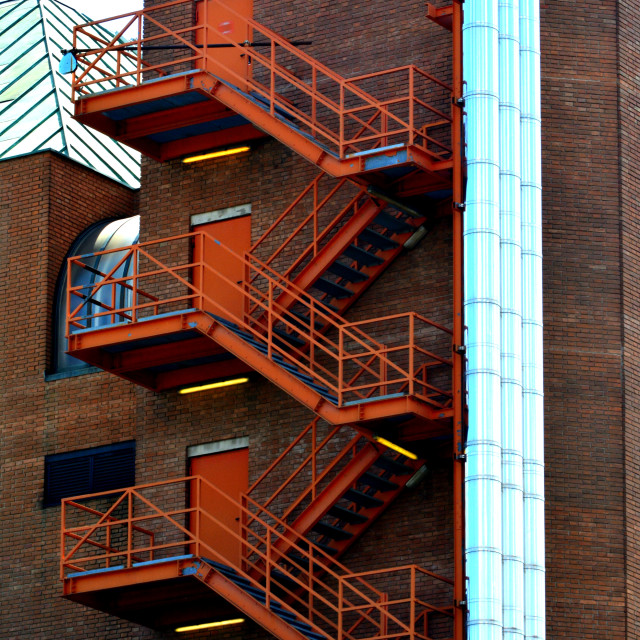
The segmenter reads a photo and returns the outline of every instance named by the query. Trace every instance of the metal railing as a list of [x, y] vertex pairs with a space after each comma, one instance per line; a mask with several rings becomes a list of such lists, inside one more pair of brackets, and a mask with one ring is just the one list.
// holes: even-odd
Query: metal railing
[[[201, 20], [193, 26], [173, 29], [162, 23], [163, 11], [179, 9], [181, 4], [190, 12], [193, 6], [192, 0], [178, 0], [117, 17], [129, 19], [121, 31], [111, 40], [93, 33], [91, 29], [109, 22], [112, 18], [92, 22], [74, 27], [74, 48], [78, 49], [79, 38], [90, 39], [96, 48], [80, 50], [77, 55], [82, 70], [75, 73], [72, 82], [73, 100], [114, 87], [138, 86], [152, 80], [186, 70], [207, 70], [212, 76], [235, 86], [260, 103], [272, 117], [288, 120], [303, 133], [312, 137], [341, 159], [379, 149], [407, 145], [418, 146], [435, 161], [451, 159], [452, 153], [451, 134], [451, 87], [434, 76], [412, 65], [346, 79], [325, 66], [278, 34], [236, 11], [232, 6], [220, 0], [203, 3]], [[221, 32], [212, 22], [217, 10], [231, 17], [238, 32], [253, 34], [252, 41], [239, 42]], [[232, 68], [215, 54], [221, 46], [235, 51], [245, 60], [241, 71]], [[143, 56], [154, 50], [172, 50], [172, 54], [161, 61], [147, 62]], [[138, 36], [128, 43], [119, 42], [118, 38], [128, 28]], [[115, 70], [102, 63], [107, 53], [116, 55], [117, 63]], [[208, 44], [214, 33], [217, 44]], [[135, 68], [125, 70], [125, 63]]]
[[[73, 273], [87, 265], [92, 268], [94, 257], [111, 251], [70, 258], [67, 297], [67, 337], [79, 330], [88, 329], [108, 319], [114, 324], [141, 321], [160, 314], [180, 310], [201, 310], [233, 321], [238, 331], [264, 345], [266, 358], [290, 364], [322, 385], [337, 399], [337, 405], [394, 394], [410, 394], [435, 407], [444, 408], [450, 405], [450, 329], [412, 312], [351, 324], [249, 253], [240, 257], [204, 231], [187, 234], [116, 249], [122, 257], [110, 271], [89, 284], [74, 285]], [[309, 326], [303, 326], [289, 311], [294, 304], [308, 316]], [[303, 341], [303, 347], [290, 346], [282, 340], [282, 331]], [[119, 305], [116, 291], [124, 286], [130, 293], [128, 302]], [[118, 277], [114, 276], [126, 260], [132, 265], [132, 273]], [[229, 310], [229, 296], [241, 303], [245, 313]], [[200, 257], [197, 261], [183, 258], [193, 252]], [[97, 311], [91, 306], [96, 299], [101, 301]], [[392, 336], [384, 342], [374, 336]], [[229, 269], [240, 278], [229, 275]]]
[[[190, 476], [168, 481], [145, 484], [116, 491], [92, 494], [62, 500], [62, 511], [60, 575], [63, 579], [106, 569], [134, 568], [148, 564], [142, 558], [150, 557], [158, 561], [190, 556], [212, 560], [241, 571], [245, 580], [264, 592], [264, 605], [268, 610], [276, 590], [278, 602], [292, 613], [305, 617], [316, 631], [339, 640], [408, 639], [429, 640], [426, 636], [414, 630], [426, 611], [437, 610], [418, 597], [415, 583], [410, 584], [407, 597], [413, 604], [415, 614], [408, 621], [402, 610], [394, 611], [395, 601], [390, 601], [386, 593], [367, 581], [363, 575], [355, 574], [297, 533], [246, 495], [238, 502], [200, 476]], [[240, 550], [241, 566], [220, 552], [215, 542], [223, 538], [234, 541]], [[231, 524], [216, 515], [222, 512], [238, 513], [237, 524]], [[438, 586], [448, 588], [451, 581], [420, 569], [431, 577]], [[215, 514], [208, 511], [203, 504], [209, 499], [217, 506]], [[86, 506], [87, 502], [107, 504], [101, 509]], [[101, 542], [112, 531], [109, 547]], [[150, 533], [146, 538], [136, 534], [142, 531]]]

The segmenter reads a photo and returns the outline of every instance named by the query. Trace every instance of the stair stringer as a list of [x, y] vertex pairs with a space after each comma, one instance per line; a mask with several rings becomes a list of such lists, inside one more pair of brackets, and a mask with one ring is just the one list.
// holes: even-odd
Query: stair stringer
[[429, 406], [410, 395], [396, 395], [361, 404], [350, 404], [346, 406], [337, 406], [280, 366], [267, 356], [261, 353], [210, 316], [203, 313], [194, 328], [209, 337], [226, 350], [266, 377], [277, 386], [331, 424], [340, 425], [382, 420], [388, 417], [403, 416], [417, 416], [423, 420], [427, 428], [438, 432], [441, 428], [441, 419], [448, 417], [449, 411]]
[[[346, 494], [349, 490], [354, 488], [362, 475], [373, 468], [375, 464], [386, 453], [386, 448], [369, 441], [354, 456], [328, 483], [291, 523], [289, 535], [279, 540], [274, 546], [281, 554], [286, 555], [292, 543], [307, 539], [312, 530]], [[383, 504], [354, 511], [357, 515], [366, 517], [366, 522], [359, 524], [348, 524], [340, 528], [351, 536], [347, 539], [334, 542], [332, 546], [335, 550], [332, 557], [338, 558], [370, 528], [378, 517], [390, 506], [402, 491], [413, 473], [409, 473], [402, 479], [393, 473], [394, 480], [398, 485], [396, 489], [370, 496], [379, 500]], [[423, 461], [419, 460], [410, 464], [414, 473]], [[288, 520], [286, 512], [281, 518]]]
[[[194, 559], [193, 564], [183, 570], [183, 575], [193, 575], [209, 588], [229, 602], [277, 638], [281, 640], [309, 640], [309, 638], [298, 631], [277, 615], [269, 608], [261, 603], [223, 575], [202, 558]], [[280, 606], [312, 628], [315, 633], [329, 639], [327, 635], [310, 621], [283, 602]], [[235, 567], [235, 571], [242, 577], [246, 577]], [[248, 575], [246, 580], [251, 580]]]

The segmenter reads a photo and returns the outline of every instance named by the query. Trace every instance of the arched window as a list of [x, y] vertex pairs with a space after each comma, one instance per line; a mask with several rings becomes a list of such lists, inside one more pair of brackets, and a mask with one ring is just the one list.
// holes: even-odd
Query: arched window
[[[89, 254], [124, 247], [137, 243], [139, 239], [140, 216], [134, 216], [124, 219], [103, 221], [91, 226], [79, 235], [72, 245], [66, 257]], [[87, 364], [66, 354], [67, 342], [65, 335], [66, 312], [67, 264], [66, 258], [57, 281], [54, 311], [54, 319], [55, 327], [53, 345], [52, 373], [59, 374], [78, 371], [85, 368], [90, 368]], [[108, 273], [122, 257], [121, 253], [116, 252], [101, 256], [96, 256], [91, 266], [92, 270], [79, 270], [72, 275], [73, 285], [91, 285], [98, 277], [98, 273]], [[126, 260], [118, 269], [117, 276], [126, 276], [132, 272], [132, 263]], [[130, 292], [122, 286], [118, 294], [124, 298], [120, 301], [125, 306]], [[92, 306], [100, 302], [98, 298], [97, 302], [87, 301], [87, 315], [91, 315]], [[94, 321], [94, 325], [108, 323], [108, 318], [103, 316]]]

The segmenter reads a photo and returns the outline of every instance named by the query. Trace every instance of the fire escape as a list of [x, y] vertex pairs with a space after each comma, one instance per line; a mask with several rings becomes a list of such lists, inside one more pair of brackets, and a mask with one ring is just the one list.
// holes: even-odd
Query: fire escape
[[[63, 502], [61, 576], [67, 598], [152, 627], [167, 628], [239, 610], [281, 640], [361, 640], [377, 638], [464, 638], [464, 601], [462, 475], [463, 450], [462, 301], [461, 2], [438, 8], [428, 5], [428, 18], [453, 33], [453, 81], [449, 84], [412, 65], [346, 80], [306, 54], [303, 50], [220, 0], [199, 3], [194, 26], [172, 29], [161, 21], [162, 11], [194, 4], [179, 0], [131, 14], [129, 24], [139, 28], [136, 42], [92, 38], [91, 48], [71, 51], [76, 119], [161, 161], [244, 142], [269, 134], [320, 168], [321, 172], [246, 253], [240, 255], [203, 230], [111, 251], [108, 272], [96, 268], [98, 253], [69, 260], [67, 333], [71, 355], [157, 392], [255, 369], [318, 416], [238, 502], [199, 476], [155, 483], [104, 494]], [[380, 443], [428, 442], [453, 437], [454, 575], [446, 578], [414, 565], [354, 574], [337, 560], [399, 494], [422, 464]], [[409, 243], [422, 236], [435, 216], [453, 215], [453, 328], [411, 312], [349, 323], [343, 315]], [[206, 508], [208, 495], [237, 513], [238, 528], [231, 527]], [[237, 554], [222, 553], [203, 532], [215, 530], [237, 541]], [[233, 35], [217, 28], [221, 13], [236, 25]], [[103, 64], [106, 51], [117, 56], [116, 69]], [[79, 26], [75, 31], [78, 44], [89, 35]]]

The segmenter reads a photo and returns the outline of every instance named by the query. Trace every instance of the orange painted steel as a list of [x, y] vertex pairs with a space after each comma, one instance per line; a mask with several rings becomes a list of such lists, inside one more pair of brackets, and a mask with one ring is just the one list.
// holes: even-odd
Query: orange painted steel
[[[451, 393], [446, 386], [435, 386], [425, 375], [426, 371], [448, 371], [452, 365], [449, 358], [433, 350], [439, 348], [446, 354], [451, 334], [450, 330], [415, 313], [400, 314], [363, 322], [349, 323], [251, 255], [238, 256], [204, 231], [69, 259], [69, 273], [84, 268], [97, 255], [119, 251], [122, 257], [111, 271], [90, 285], [73, 285], [73, 276], [69, 276], [67, 337], [72, 351], [84, 338], [84, 333], [74, 334], [74, 329], [92, 329], [99, 332], [101, 322], [110, 321], [107, 331], [120, 324], [128, 334], [130, 322], [134, 324], [177, 309], [207, 310], [233, 320], [240, 329], [266, 346], [266, 354], [261, 354], [210, 315], [205, 328], [200, 321], [198, 328], [227, 348], [231, 346], [238, 357], [266, 359], [281, 358], [326, 387], [337, 399], [337, 407], [343, 407], [351, 403], [403, 393], [437, 409], [448, 408]], [[204, 283], [206, 274], [212, 275], [244, 299], [246, 312], [244, 317], [235, 317], [220, 303], [194, 284], [193, 280]], [[198, 243], [201, 261], [188, 261], [169, 266], [151, 252], [156, 248], [159, 255], [181, 242]], [[365, 324], [370, 330], [380, 331], [391, 322], [397, 323], [402, 337], [397, 343], [383, 344], [361, 329]], [[310, 326], [303, 329], [277, 300], [285, 295], [305, 310], [310, 319]], [[240, 264], [247, 274], [243, 283], [234, 282], [210, 265], [230, 261]], [[171, 292], [166, 298], [140, 301], [140, 293], [147, 282], [158, 289], [160, 278], [163, 290]], [[284, 344], [275, 329], [279, 328], [300, 337], [308, 346], [305, 350]], [[127, 259], [136, 267], [129, 276], [113, 277], [116, 271]], [[117, 292], [124, 284], [131, 293], [129, 303], [118, 307]], [[283, 376], [285, 387], [297, 382], [293, 376], [276, 366]], [[329, 336], [315, 329], [316, 321], [329, 326]], [[101, 301], [100, 311], [86, 310], [96, 299]]]
[[[247, 62], [247, 70], [240, 73], [216, 58], [215, 49], [192, 43], [207, 42], [207, 30], [216, 30], [214, 24], [202, 23], [175, 31], [163, 25], [155, 18], [168, 8], [180, 5], [192, 6], [191, 0], [178, 0], [128, 14], [129, 26], [138, 26], [138, 38], [127, 44], [94, 37], [85, 27], [99, 25], [108, 19], [74, 27], [74, 48], [81, 37], [95, 40], [95, 50], [76, 54], [84, 70], [72, 77], [73, 99], [80, 102], [77, 115], [98, 112], [91, 104], [94, 94], [120, 87], [140, 87], [157, 78], [184, 72], [185, 68], [202, 71], [210, 80], [196, 79], [192, 87], [202, 88], [212, 96], [269, 133], [286, 137], [285, 143], [295, 148], [307, 135], [315, 140], [316, 154], [325, 152], [343, 161], [352, 162], [348, 172], [360, 171], [363, 166], [359, 154], [385, 154], [406, 146], [417, 154], [412, 160], [429, 169], [449, 168], [453, 148], [450, 139], [452, 89], [448, 84], [412, 65], [346, 79], [320, 63], [285, 39], [220, 0], [209, 0], [209, 17], [213, 17], [215, 7], [234, 17], [234, 21], [254, 34], [255, 42], [239, 42], [218, 31], [216, 37], [238, 52]], [[155, 46], [173, 46], [182, 48], [186, 53], [156, 64], [144, 64], [143, 49]], [[100, 66], [107, 52], [129, 59], [136, 67], [124, 72], [119, 64], [115, 72]], [[248, 115], [249, 106], [237, 101], [248, 100], [263, 102], [262, 117], [254, 110]], [[159, 33], [143, 37], [142, 20], [152, 25]], [[275, 124], [289, 119], [288, 132]], [[398, 87], [406, 87], [406, 92], [398, 96]], [[424, 97], [432, 94], [433, 102], [426, 102]], [[324, 168], [321, 156], [314, 161]], [[102, 101], [111, 101], [110, 95], [104, 95]], [[295, 75], [291, 70], [292, 66], [300, 69]], [[236, 93], [233, 99], [229, 93], [229, 89]]]
[[[267, 615], [276, 589], [278, 602], [290, 612], [305, 619], [317, 633], [341, 640], [382, 640], [389, 637], [385, 631], [391, 627], [403, 630], [392, 637], [412, 639], [416, 637], [412, 622], [390, 611], [388, 596], [361, 576], [353, 573], [312, 543], [299, 544], [296, 532], [245, 494], [240, 504], [198, 475], [72, 498], [62, 502], [61, 554], [60, 571], [66, 595], [81, 593], [83, 589], [102, 590], [128, 583], [138, 585], [137, 568], [144, 577], [148, 562], [137, 563], [136, 558], [150, 554], [158, 563], [179, 561], [184, 574], [190, 573], [238, 606], [243, 606], [239, 596], [247, 595], [218, 572], [205, 557], [228, 566], [228, 560], [200, 537], [199, 532], [206, 520], [239, 539], [243, 553], [242, 567], [233, 567], [248, 583], [265, 594], [262, 613], [251, 616], [260, 624], [269, 628], [263, 616]], [[204, 486], [220, 500], [243, 514], [240, 533], [231, 529], [202, 507], [200, 500]], [[95, 551], [107, 528], [120, 527], [120, 534], [113, 539], [110, 549]], [[142, 527], [155, 533], [151, 542], [134, 534]], [[79, 508], [88, 502], [107, 503], [105, 510]], [[277, 548], [284, 539], [288, 551], [296, 551], [293, 559]], [[448, 585], [448, 579], [429, 573], [436, 584]], [[410, 598], [415, 601], [415, 587], [409, 584]], [[185, 558], [184, 553], [194, 555], [192, 559]]]
[[[450, 604], [451, 600], [450, 587], [454, 581], [438, 575], [414, 564], [384, 569], [355, 573], [341, 578], [339, 594], [350, 592], [352, 580], [365, 579], [370, 583], [375, 584], [377, 580], [394, 586], [394, 592], [404, 591], [406, 595], [392, 597], [384, 603], [388, 611], [402, 611], [408, 618], [408, 623], [399, 627], [385, 629], [385, 638], [395, 638], [406, 633], [411, 640], [431, 640], [430, 628], [437, 627], [438, 638], [453, 638], [453, 608]], [[343, 619], [356, 616], [364, 609], [366, 605], [344, 606], [340, 613]], [[435, 606], [434, 601], [442, 603]]]
[[462, 127], [464, 108], [463, 91], [462, 42], [463, 0], [451, 0], [451, 16], [454, 105], [454, 115], [452, 133], [454, 151], [453, 158], [453, 256], [454, 260], [453, 277], [453, 385], [453, 471], [454, 563], [454, 640], [463, 640], [465, 636], [466, 613], [468, 608], [466, 590], [464, 529], [465, 525], [464, 481], [465, 470], [466, 412], [464, 327], [463, 306], [463, 263], [464, 255], [463, 232], [463, 216], [465, 196], [463, 177], [464, 165], [464, 139]]
[[[253, 245], [250, 252], [260, 257], [266, 264], [294, 282], [301, 289], [308, 290], [347, 249], [352, 244], [358, 245], [357, 236], [375, 221], [377, 215], [389, 208], [387, 204], [369, 195], [366, 188], [346, 178], [336, 181], [321, 173], [311, 181], [292, 203]], [[411, 231], [405, 231], [394, 235], [395, 247], [377, 254], [383, 259], [380, 265], [367, 267], [360, 265], [354, 260], [348, 264], [367, 276], [360, 282], [348, 283], [353, 295], [331, 302], [341, 316], [391, 263], [402, 250], [404, 243], [427, 217], [416, 218]], [[278, 303], [283, 306], [291, 305], [291, 300], [284, 294], [278, 298]], [[386, 213], [394, 217], [401, 216], [397, 209]]]

